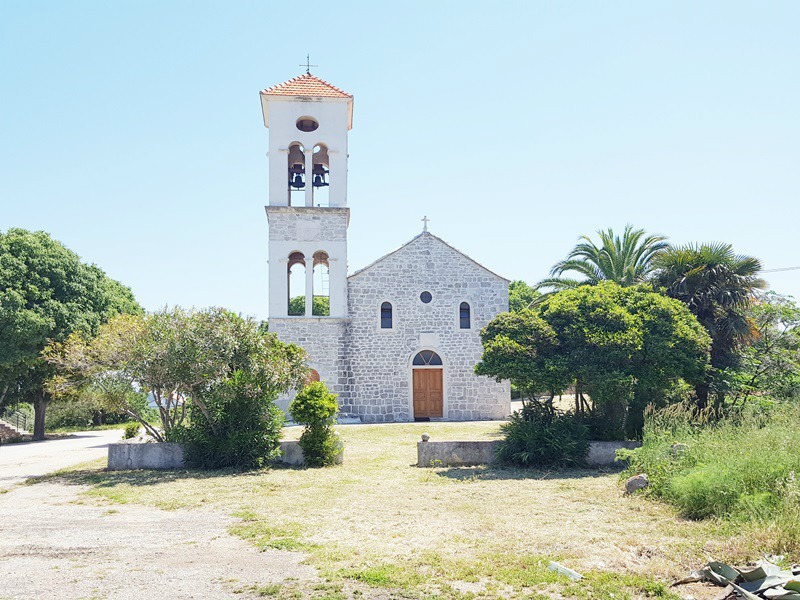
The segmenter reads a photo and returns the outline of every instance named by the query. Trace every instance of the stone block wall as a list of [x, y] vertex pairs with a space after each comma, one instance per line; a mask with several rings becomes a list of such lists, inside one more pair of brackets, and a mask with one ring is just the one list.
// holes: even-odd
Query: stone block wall
[[[474, 374], [474, 367], [483, 353], [478, 331], [498, 314], [508, 310], [508, 282], [487, 270], [431, 234], [424, 232], [397, 251], [348, 278], [349, 348], [349, 371], [342, 403], [343, 411], [359, 415], [365, 423], [413, 420], [411, 360], [420, 350], [434, 350], [444, 361], [444, 418], [454, 420], [487, 419], [503, 418], [510, 413], [510, 391], [508, 383], [500, 383]], [[391, 302], [393, 310], [393, 329], [380, 329], [380, 307], [383, 302]], [[467, 301], [471, 308], [471, 328], [464, 330], [459, 328], [459, 305]], [[429, 291], [433, 299], [427, 305], [419, 299], [423, 291]]]
[[[339, 394], [340, 407], [346, 400], [348, 378], [347, 359], [347, 333], [348, 319], [328, 317], [288, 317], [286, 318], [272, 318], [269, 322], [269, 330], [285, 342], [297, 344], [305, 349], [309, 356], [308, 365], [320, 373], [320, 380], [326, 384], [331, 392]], [[286, 413], [293, 394], [279, 398], [278, 404]]]

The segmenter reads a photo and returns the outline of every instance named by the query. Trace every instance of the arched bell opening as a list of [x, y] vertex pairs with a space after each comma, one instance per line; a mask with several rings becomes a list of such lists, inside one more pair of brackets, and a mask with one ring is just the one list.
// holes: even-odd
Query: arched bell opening
[[300, 252], [294, 252], [289, 255], [287, 271], [288, 285], [287, 283], [288, 295], [288, 316], [301, 316], [305, 315], [306, 281], [306, 267], [304, 254]]
[[330, 316], [330, 298], [329, 275], [329, 257], [327, 253], [323, 251], [318, 251], [313, 256], [314, 261], [313, 272], [313, 299], [312, 312], [313, 316]]
[[289, 206], [305, 206], [305, 194], [306, 176], [305, 169], [305, 155], [303, 146], [298, 143], [294, 143], [289, 146], [288, 163], [288, 182]]
[[313, 206], [329, 206], [329, 179], [330, 169], [328, 147], [324, 144], [319, 144], [314, 147], [313, 158], [313, 171], [312, 176], [313, 198]]

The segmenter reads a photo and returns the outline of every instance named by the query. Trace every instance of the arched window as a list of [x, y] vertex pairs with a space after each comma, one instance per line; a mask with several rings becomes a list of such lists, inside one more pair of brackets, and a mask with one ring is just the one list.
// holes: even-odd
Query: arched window
[[459, 309], [459, 325], [460, 329], [471, 329], [471, 312], [470, 305], [466, 302], [461, 302]]
[[327, 253], [323, 251], [316, 251], [313, 256], [314, 260], [313, 285], [313, 295], [312, 316], [330, 316], [329, 264], [329, 257]]
[[382, 302], [380, 309], [380, 327], [383, 329], [392, 329], [393, 325], [393, 311], [392, 304], [388, 302]]
[[442, 366], [443, 364], [439, 355], [432, 351], [428, 350], [423, 350], [415, 356], [412, 362], [412, 366]]
[[294, 143], [289, 146], [288, 163], [288, 180], [289, 206], [305, 206], [305, 186], [306, 180], [304, 147], [298, 143]]
[[288, 292], [288, 310], [287, 312], [289, 316], [300, 316], [305, 315], [306, 281], [306, 265], [304, 255], [300, 252], [294, 252], [289, 255], [287, 274], [288, 280], [287, 286]]
[[312, 182], [313, 206], [329, 206], [329, 181], [330, 163], [327, 145], [319, 144], [313, 148], [313, 163]]

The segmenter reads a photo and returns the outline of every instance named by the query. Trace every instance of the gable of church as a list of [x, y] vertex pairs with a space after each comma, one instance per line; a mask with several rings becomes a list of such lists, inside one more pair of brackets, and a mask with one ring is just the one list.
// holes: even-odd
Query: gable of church
[[431, 233], [426, 231], [414, 237], [414, 238], [399, 248], [389, 253], [350, 275], [347, 280], [353, 281], [362, 276], [387, 269], [396, 270], [397, 265], [402, 265], [401, 273], [417, 279], [421, 273], [416, 269], [423, 268], [430, 272], [437, 271], [437, 275], [462, 274], [466, 272], [479, 271], [490, 276], [495, 279], [508, 283], [509, 280], [495, 273]]

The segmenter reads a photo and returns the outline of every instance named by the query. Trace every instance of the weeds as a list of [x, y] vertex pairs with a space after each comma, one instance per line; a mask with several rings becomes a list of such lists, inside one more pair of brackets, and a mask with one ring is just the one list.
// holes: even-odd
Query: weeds
[[796, 479], [800, 469], [800, 427], [800, 407], [783, 406], [766, 413], [762, 411], [747, 412], [716, 422], [696, 418], [692, 412], [673, 407], [668, 410], [648, 414], [645, 430], [643, 447], [630, 453], [630, 472], [646, 472], [650, 481], [650, 494], [660, 498], [675, 506], [683, 516], [693, 519], [717, 517], [751, 528], [765, 551], [800, 555], [800, 485]]

